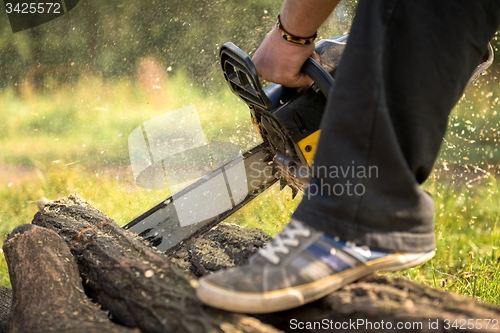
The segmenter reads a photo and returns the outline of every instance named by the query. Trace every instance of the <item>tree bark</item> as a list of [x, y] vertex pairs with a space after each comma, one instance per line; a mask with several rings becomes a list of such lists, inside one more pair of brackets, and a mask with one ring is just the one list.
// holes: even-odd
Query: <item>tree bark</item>
[[[45, 267], [31, 264], [44, 252], [65, 253], [55, 239], [48, 242], [43, 240], [56, 234], [43, 228], [57, 232], [68, 245], [76, 262], [87, 294], [109, 312], [114, 322], [125, 326], [138, 328], [142, 332], [280, 332], [397, 332], [404, 331], [398, 325], [406, 325], [411, 332], [491, 332], [500, 331], [500, 308], [464, 296], [447, 293], [403, 279], [372, 275], [346, 286], [322, 299], [297, 309], [257, 316], [229, 313], [204, 306], [195, 298], [196, 277], [227, 267], [244, 264], [250, 254], [270, 239], [257, 229], [247, 230], [237, 226], [222, 223], [204, 235], [186, 241], [166, 255], [149, 247], [136, 236], [122, 229], [107, 217], [76, 195], [49, 203], [35, 217], [33, 223], [44, 228], [33, 227], [17, 236], [10, 236], [5, 247], [10, 256], [8, 260], [14, 292], [13, 317], [24, 310], [19, 303], [16, 307], [16, 301], [23, 299], [29, 311], [24, 320], [40, 323], [41, 308], [30, 308], [30, 303], [51, 302], [54, 292], [48, 292], [49, 288], [81, 297], [69, 300], [66, 308], [80, 304], [85, 295], [75, 292], [79, 287], [73, 280], [80, 280], [75, 269], [63, 279], [52, 273], [41, 277], [57, 256], [51, 256]], [[15, 270], [33, 271], [38, 278], [24, 279]], [[78, 306], [78, 315], [57, 318], [70, 321], [86, 316]], [[19, 241], [33, 234], [30, 247]], [[498, 320], [495, 331], [492, 322], [486, 330], [486, 319]], [[66, 252], [61, 258], [73, 260]], [[33, 285], [38, 293], [30, 292]], [[474, 327], [466, 320], [474, 320]], [[476, 319], [484, 326], [480, 329]], [[9, 245], [16, 241], [19, 246]], [[45, 246], [36, 245], [41, 241]]]
[[0, 286], [0, 333], [7, 333], [7, 328], [9, 316], [10, 311], [12, 303], [12, 290], [2, 286]]
[[[326, 317], [333, 327], [341, 327], [336, 325], [343, 325], [348, 328], [340, 331], [351, 332], [448, 332], [500, 332], [500, 309], [492, 305], [483, 303], [462, 295], [448, 293], [401, 278], [392, 278], [373, 274], [343, 288], [317, 301], [293, 310], [286, 311], [280, 315], [274, 314], [259, 317], [264, 321], [273, 321], [275, 327], [290, 331], [293, 320], [300, 322], [320, 322]], [[320, 329], [309, 329], [302, 332], [326, 332]], [[487, 319], [492, 320], [486, 329]], [[402, 328], [397, 329], [397, 325], [407, 325]], [[333, 329], [325, 331], [337, 331]], [[356, 326], [351, 325], [356, 322]]]
[[3, 246], [13, 289], [12, 309], [8, 327], [8, 331], [13, 333], [46, 332], [86, 332], [90, 333], [111, 332], [139, 332], [110, 323], [106, 313], [102, 310], [85, 295], [77, 266], [65, 242], [53, 231], [32, 225], [22, 225], [14, 230], [5, 242]]
[[125, 230], [76, 195], [47, 204], [42, 211], [36, 214], [33, 223], [56, 231], [66, 242], [77, 261], [87, 294], [111, 314], [114, 321], [129, 327], [137, 327], [143, 332], [277, 332], [278, 331], [254, 318], [206, 308], [196, 299], [194, 286], [196, 282], [195, 276], [188, 271], [180, 268], [172, 259], [149, 247], [135, 235]]

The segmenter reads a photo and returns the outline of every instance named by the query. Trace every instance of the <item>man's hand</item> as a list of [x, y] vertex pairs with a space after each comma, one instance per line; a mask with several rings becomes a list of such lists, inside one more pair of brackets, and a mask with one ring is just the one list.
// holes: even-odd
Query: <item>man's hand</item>
[[285, 40], [281, 35], [278, 29], [274, 28], [267, 36], [264, 40], [261, 45], [255, 53], [252, 59], [256, 67], [258, 75], [268, 81], [280, 84], [289, 87], [299, 87], [311, 84], [312, 80], [306, 75], [300, 71], [302, 66], [308, 58], [314, 54], [317, 59], [317, 55], [314, 52], [314, 43], [306, 45], [295, 44]]
[[[300, 72], [301, 68], [307, 59], [312, 56], [319, 61], [319, 57], [314, 51], [315, 47], [314, 43], [305, 45], [295, 44], [284, 39], [276, 26], [266, 37], [252, 58], [256, 67], [258, 75], [268, 81], [280, 84], [289, 87], [299, 87], [311, 84], [312, 80], [306, 75]], [[337, 5], [340, 0], [285, 0], [281, 10], [281, 20], [283, 25], [287, 32], [296, 36], [311, 36], [320, 26], [326, 19]]]

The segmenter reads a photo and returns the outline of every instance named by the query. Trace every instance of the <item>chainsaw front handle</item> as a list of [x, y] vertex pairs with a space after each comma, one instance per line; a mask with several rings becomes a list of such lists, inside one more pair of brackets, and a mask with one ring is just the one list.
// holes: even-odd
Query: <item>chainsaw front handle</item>
[[311, 57], [310, 56], [302, 67], [301, 71], [308, 75], [314, 82], [314, 85], [316, 85], [328, 100], [333, 86], [334, 80], [332, 76], [328, 72], [321, 64]]

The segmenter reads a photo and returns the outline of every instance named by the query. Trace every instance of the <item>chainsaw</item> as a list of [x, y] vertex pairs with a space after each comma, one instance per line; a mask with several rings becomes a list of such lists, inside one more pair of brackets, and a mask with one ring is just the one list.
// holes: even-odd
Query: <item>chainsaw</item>
[[[320, 58], [320, 63], [309, 57], [301, 70], [315, 82], [306, 89], [289, 88], [278, 84], [271, 84], [263, 89], [251, 58], [232, 43], [225, 43], [219, 53], [221, 66], [224, 77], [232, 92], [242, 100], [249, 108], [251, 119], [262, 139], [261, 143], [214, 170], [155, 206], [128, 223], [124, 228], [137, 234], [161, 251], [174, 250], [177, 245], [190, 238], [202, 234], [247, 204], [278, 181], [281, 189], [290, 186], [293, 198], [300, 191], [304, 190], [312, 174], [312, 162], [320, 133], [320, 124], [326, 103], [332, 90], [336, 70], [344, 50], [348, 35], [322, 40], [317, 43], [315, 50]], [[481, 74], [493, 61], [492, 49], [490, 44], [488, 51], [471, 78], [469, 84]]]

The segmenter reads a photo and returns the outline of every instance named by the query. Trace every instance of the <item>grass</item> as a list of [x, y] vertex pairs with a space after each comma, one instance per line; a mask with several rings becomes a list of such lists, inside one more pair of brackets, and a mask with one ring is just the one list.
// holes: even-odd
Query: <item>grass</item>
[[[54, 88], [41, 93], [35, 93], [30, 86], [22, 88], [20, 94], [15, 93], [13, 89], [8, 89], [0, 94], [0, 101], [3, 107], [0, 111], [3, 121], [0, 126], [3, 137], [0, 143], [0, 163], [33, 166], [59, 160], [65, 163], [77, 163], [99, 165], [129, 163], [127, 145], [127, 137], [132, 130], [143, 122], [167, 112], [195, 103], [206, 134], [209, 140], [232, 140], [246, 148], [250, 146], [250, 142], [243, 142], [256, 137], [252, 132], [247, 111], [226, 88], [219, 94], [204, 93], [194, 89], [180, 73], [175, 77], [160, 83], [155, 90], [144, 84], [132, 84], [128, 81], [108, 83], [94, 77], [83, 79], [75, 86]], [[239, 129], [234, 130], [235, 124]]]
[[[216, 92], [203, 92], [189, 84], [183, 75], [179, 74], [159, 83], [160, 89], [153, 89], [138, 82], [107, 82], [90, 77], [71, 87], [58, 87], [42, 92], [36, 92], [27, 85], [15, 93], [13, 89], [0, 92], [0, 115], [3, 120], [0, 126], [3, 136], [0, 143], [0, 235], [2, 240], [17, 225], [30, 222], [37, 209], [35, 202], [43, 196], [51, 199], [77, 193], [122, 225], [166, 197], [169, 190], [146, 190], [135, 185], [128, 159], [127, 136], [135, 128], [144, 122], [168, 111], [192, 104], [196, 106], [206, 135], [210, 141], [230, 141], [245, 149], [254, 145], [256, 140], [245, 105], [239, 101], [223, 86]], [[495, 110], [498, 105], [494, 87], [484, 94], [485, 88], [471, 91], [456, 109], [450, 119], [450, 128], [433, 176], [423, 185], [435, 198], [437, 253], [435, 259], [418, 267], [391, 274], [406, 277], [443, 290], [465, 294], [500, 305], [500, 185], [497, 167], [491, 162], [498, 159], [496, 147], [498, 116]], [[280, 231], [301, 199], [292, 200], [289, 188], [279, 193], [278, 187], [274, 186], [231, 217], [230, 221], [249, 227], [258, 227], [272, 235]], [[0, 285], [10, 286], [5, 260], [2, 252], [0, 258]]]
[[390, 274], [394, 276], [403, 276], [443, 290], [472, 296], [482, 300], [496, 304], [500, 304], [500, 230], [499, 225], [500, 209], [498, 205], [500, 201], [499, 180], [490, 174], [472, 186], [464, 184], [452, 184], [453, 180], [446, 181], [433, 176], [424, 187], [433, 195], [435, 200], [436, 238], [437, 249], [435, 259], [418, 267]]

